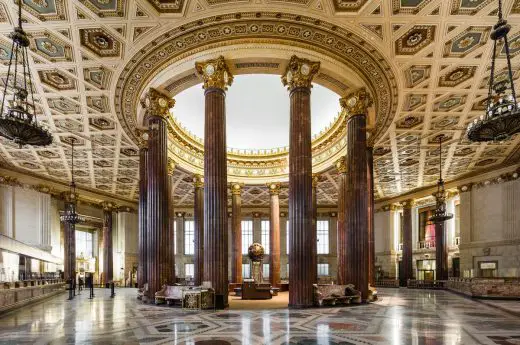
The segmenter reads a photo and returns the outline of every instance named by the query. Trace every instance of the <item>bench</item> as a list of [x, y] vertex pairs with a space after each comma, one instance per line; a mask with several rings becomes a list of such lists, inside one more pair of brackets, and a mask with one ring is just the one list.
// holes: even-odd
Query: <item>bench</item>
[[175, 304], [175, 301], [182, 301], [182, 291], [189, 288], [186, 286], [177, 286], [163, 285], [162, 289], [155, 293], [155, 304], [162, 304], [166, 303], [169, 305]]
[[344, 304], [361, 303], [361, 296], [360, 292], [354, 289], [354, 285], [350, 284], [346, 285], [334, 285], [314, 284], [314, 304], [318, 306]]
[[145, 283], [142, 288], [139, 288], [137, 294], [137, 299], [142, 300], [143, 297], [148, 290], [148, 283]]

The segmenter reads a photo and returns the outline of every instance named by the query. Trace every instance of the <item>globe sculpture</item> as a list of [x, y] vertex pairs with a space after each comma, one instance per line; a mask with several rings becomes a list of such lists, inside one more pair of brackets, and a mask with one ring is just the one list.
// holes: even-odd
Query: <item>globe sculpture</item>
[[248, 247], [248, 256], [251, 260], [251, 271], [252, 277], [257, 284], [262, 283], [263, 279], [262, 266], [262, 262], [264, 254], [264, 249], [262, 245], [258, 243], [254, 243]]

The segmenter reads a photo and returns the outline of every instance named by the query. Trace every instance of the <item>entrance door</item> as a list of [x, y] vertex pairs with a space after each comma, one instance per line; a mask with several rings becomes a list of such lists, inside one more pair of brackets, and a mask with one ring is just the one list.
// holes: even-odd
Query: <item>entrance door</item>
[[432, 270], [424, 270], [423, 272], [424, 280], [427, 281], [433, 281], [435, 277], [434, 276], [434, 271]]

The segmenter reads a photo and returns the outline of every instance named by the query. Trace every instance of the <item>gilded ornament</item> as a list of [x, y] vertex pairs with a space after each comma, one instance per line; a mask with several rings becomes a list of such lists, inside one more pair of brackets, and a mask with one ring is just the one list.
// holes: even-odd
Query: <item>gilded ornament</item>
[[352, 116], [357, 115], [363, 114], [367, 114], [369, 106], [372, 106], [373, 102], [372, 98], [364, 87], [357, 90], [349, 95], [345, 97], [340, 99], [340, 104], [342, 108], [346, 111], [347, 115], [347, 119]]
[[154, 88], [150, 88], [141, 101], [141, 105], [147, 110], [145, 116], [159, 116], [165, 118], [169, 117], [169, 111], [175, 104], [175, 100], [171, 98], [166, 94]]
[[195, 174], [193, 178], [194, 187], [197, 188], [203, 188], [204, 186], [204, 179], [202, 175]]
[[139, 149], [146, 149], [148, 144], [148, 132], [145, 130], [136, 129], [135, 131], [138, 142], [137, 142]]
[[171, 176], [172, 176], [176, 166], [176, 164], [174, 160], [172, 158], [168, 157], [167, 163], [168, 175]]
[[343, 174], [347, 173], [346, 159], [344, 155], [337, 160], [335, 164], [336, 168], [337, 169], [339, 173]]
[[270, 196], [271, 195], [278, 195], [280, 192], [281, 187], [280, 183], [268, 183], [266, 184], [269, 189]]
[[230, 185], [231, 193], [234, 195], [240, 195], [242, 190], [243, 184], [237, 183], [231, 183]]
[[110, 211], [110, 212], [117, 208], [117, 206], [111, 202], [103, 202], [101, 205], [104, 211]]
[[299, 87], [308, 88], [312, 87], [312, 80], [314, 76], [318, 73], [320, 66], [320, 62], [311, 61], [307, 59], [299, 58], [295, 55], [293, 55], [290, 60], [285, 72], [285, 74], [281, 77], [283, 85], [288, 87], [291, 90]]
[[319, 180], [320, 175], [316, 173], [314, 174], [312, 174], [312, 185], [313, 187], [317, 187]]
[[195, 67], [198, 74], [203, 80], [203, 89], [213, 88], [217, 88], [221, 89], [225, 91], [232, 84], [233, 80], [233, 75], [231, 74], [223, 56], [219, 56], [217, 59], [213, 59], [195, 63]]
[[414, 199], [407, 199], [409, 200], [405, 200], [401, 202], [401, 204], [403, 207], [404, 208], [412, 208], [415, 204], [415, 203]]

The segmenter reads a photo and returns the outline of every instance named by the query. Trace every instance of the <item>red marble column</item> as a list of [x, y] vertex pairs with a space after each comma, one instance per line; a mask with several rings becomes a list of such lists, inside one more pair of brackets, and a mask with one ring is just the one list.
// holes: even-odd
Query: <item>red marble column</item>
[[412, 208], [414, 204], [413, 200], [407, 200], [402, 202], [403, 208], [403, 224], [402, 228], [403, 234], [402, 264], [402, 273], [401, 271], [402, 279], [400, 279], [404, 284], [405, 287], [408, 280], [413, 278], [413, 254], [412, 256], [413, 248], [412, 225]]
[[146, 115], [148, 119], [148, 128], [147, 203], [147, 271], [148, 292], [146, 300], [150, 302], [154, 301], [155, 293], [161, 289], [162, 285], [167, 283], [169, 278], [170, 262], [168, 258], [170, 250], [169, 241], [169, 205], [167, 166], [167, 124], [166, 119], [169, 115], [169, 109], [174, 106], [174, 101], [165, 94], [151, 87], [141, 103], [146, 110]]
[[312, 185], [313, 219], [313, 227], [312, 242], [314, 246], [313, 251], [314, 255], [313, 256], [313, 265], [312, 263], [313, 271], [313, 279], [314, 283], [318, 283], [317, 262], [318, 264], [317, 255], [317, 247], [318, 243], [317, 236], [317, 227], [318, 211], [317, 213], [318, 205], [317, 190], [319, 179], [319, 174], [312, 174]]
[[194, 266], [194, 277], [195, 285], [200, 286], [203, 281], [203, 277], [204, 239], [204, 206], [203, 202], [204, 192], [204, 186], [203, 177], [200, 175], [195, 175], [193, 179], [194, 185], [194, 241], [195, 245]]
[[448, 251], [446, 243], [445, 222], [440, 223], [435, 223], [435, 232], [436, 270], [436, 280], [448, 280]]
[[103, 210], [103, 262], [104, 284], [107, 289], [113, 280], [113, 225], [112, 227], [113, 219], [113, 211], [114, 205], [110, 203], [106, 202], [102, 204]]
[[[64, 280], [75, 279], [76, 275], [76, 252], [75, 229], [75, 224], [63, 221], [64, 231]], [[77, 194], [71, 193], [69, 192], [65, 192], [61, 195], [65, 202], [63, 215], [70, 214], [76, 212]]]
[[231, 256], [232, 254], [231, 263], [231, 283], [242, 283], [242, 248], [241, 213], [241, 185], [237, 183], [231, 183], [230, 188], [232, 195], [232, 209], [231, 220], [232, 224], [231, 233]]
[[205, 91], [205, 124], [204, 147], [204, 242], [204, 281], [210, 281], [215, 291], [216, 307], [220, 309], [228, 307], [228, 230], [227, 207], [227, 166], [225, 92], [227, 88], [232, 82], [233, 78], [222, 56], [218, 58], [202, 62], [197, 62], [195, 66], [198, 74], [204, 79], [203, 87]]
[[338, 284], [343, 285], [348, 284], [347, 277], [348, 262], [347, 257], [347, 252], [348, 248], [345, 224], [345, 201], [346, 175], [347, 171], [345, 158], [343, 155], [336, 163], [336, 168], [339, 174], [338, 185], [338, 208], [337, 231], [337, 242], [338, 264], [337, 275]]
[[316, 244], [314, 240], [312, 184], [311, 118], [311, 110], [310, 106], [312, 79], [320, 67], [320, 63], [292, 56], [282, 79], [283, 84], [288, 86], [290, 93], [289, 178], [289, 219], [290, 223], [289, 234], [290, 251], [289, 262], [290, 281], [289, 286], [289, 307], [298, 308], [309, 307], [313, 306], [313, 283], [315, 283], [315, 270]]
[[281, 255], [280, 242], [280, 205], [279, 201], [280, 183], [270, 183], [268, 186], [270, 194], [270, 235], [269, 272], [270, 282], [273, 287], [279, 287], [281, 279], [280, 268], [281, 265], [280, 260]]
[[368, 190], [367, 188], [368, 198], [368, 228], [369, 258], [368, 268], [369, 272], [369, 285], [375, 286], [375, 250], [374, 227], [374, 180], [373, 176], [374, 172], [373, 165], [373, 146], [368, 146], [366, 151], [367, 155], [367, 182]]
[[138, 215], [138, 262], [137, 283], [139, 288], [142, 288], [147, 281], [147, 213], [147, 167], [147, 162], [148, 154], [147, 139], [148, 135], [145, 131], [138, 133], [139, 141], [139, 192]]
[[174, 200], [175, 178], [174, 179], [175, 162], [170, 158], [168, 158], [168, 192], [169, 190], [168, 207], [169, 214], [168, 216], [169, 220], [168, 231], [168, 239], [167, 243], [168, 245], [167, 254], [165, 258], [167, 271], [165, 278], [168, 284], [172, 285], [176, 283], [175, 278], [175, 219], [174, 204]]
[[366, 118], [367, 110], [371, 103], [370, 98], [364, 89], [360, 89], [348, 96], [341, 99], [340, 103], [347, 113], [347, 164], [350, 173], [347, 175], [345, 208], [348, 250], [348, 260], [347, 281], [353, 284], [361, 293], [363, 301], [368, 298], [368, 265], [369, 255], [368, 232], [368, 195], [367, 162], [366, 149], [367, 145], [366, 130]]

